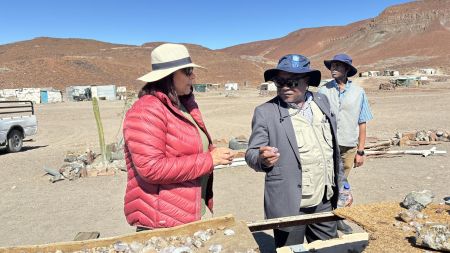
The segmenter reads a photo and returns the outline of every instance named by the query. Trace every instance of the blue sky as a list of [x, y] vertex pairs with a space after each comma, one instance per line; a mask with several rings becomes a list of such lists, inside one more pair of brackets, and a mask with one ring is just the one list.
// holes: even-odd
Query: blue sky
[[281, 37], [301, 28], [341, 25], [345, 25], [360, 20], [375, 17], [388, 6], [408, 2], [404, 0], [343, 0], [339, 1], [271, 0], [252, 1], [238, 0], [197, 0], [186, 1], [164, 0], [159, 1], [147, 0], [79, 0], [75, 1], [61, 0], [16, 0], [12, 1], [2, 0], [0, 4], [0, 45], [39, 37], [78, 38], [93, 39], [106, 42], [136, 45], [157, 41], [199, 44], [212, 49], [216, 49], [244, 43]]

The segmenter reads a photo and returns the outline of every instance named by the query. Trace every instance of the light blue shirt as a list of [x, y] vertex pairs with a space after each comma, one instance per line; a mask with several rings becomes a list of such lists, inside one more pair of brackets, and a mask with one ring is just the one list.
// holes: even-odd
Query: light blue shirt
[[363, 89], [359, 86], [349, 81], [346, 84], [344, 90], [340, 91], [338, 85], [334, 79], [320, 88], [319, 92], [327, 96], [330, 103], [331, 111], [336, 115], [337, 121], [337, 136], [339, 145], [349, 147], [353, 147], [357, 146], [359, 135], [359, 124], [367, 122], [373, 118], [368, 101], [367, 97]]
[[[361, 94], [362, 98], [360, 107], [360, 111], [358, 121], [359, 124], [364, 123], [373, 119], [373, 115], [372, 115], [367, 97], [364, 90], [362, 88], [361, 90]], [[349, 93], [348, 91], [352, 88], [352, 81], [348, 80], [343, 91], [339, 91], [339, 86], [335, 80], [332, 80], [331, 82], [338, 92], [339, 100], [342, 105], [342, 103], [345, 97], [345, 95]], [[326, 87], [324, 86], [318, 91], [322, 93], [321, 90]]]

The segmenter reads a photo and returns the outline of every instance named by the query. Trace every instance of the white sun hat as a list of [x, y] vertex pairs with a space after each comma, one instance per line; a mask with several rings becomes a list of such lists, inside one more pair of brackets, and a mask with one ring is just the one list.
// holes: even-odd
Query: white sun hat
[[142, 76], [137, 79], [146, 82], [154, 82], [159, 80], [180, 69], [191, 67], [205, 68], [196, 64], [192, 63], [189, 53], [186, 47], [180, 44], [175, 44], [167, 43], [161, 45], [157, 47], [152, 51], [151, 56], [152, 71], [143, 76]]

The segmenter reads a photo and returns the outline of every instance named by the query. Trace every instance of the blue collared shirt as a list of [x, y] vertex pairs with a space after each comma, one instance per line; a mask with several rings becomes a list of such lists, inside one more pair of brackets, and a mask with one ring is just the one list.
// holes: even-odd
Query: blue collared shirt
[[368, 101], [367, 97], [363, 89], [350, 81], [345, 84], [344, 88], [341, 92], [338, 85], [334, 79], [320, 88], [319, 92], [326, 95], [330, 103], [331, 111], [335, 113], [337, 120], [337, 136], [339, 145], [349, 147], [354, 147], [358, 145], [359, 131], [359, 124], [365, 123], [373, 118]]
[[[373, 115], [372, 115], [367, 97], [364, 90], [362, 88], [361, 90], [362, 95], [361, 93], [362, 98], [360, 108], [361, 108], [359, 116], [358, 121], [359, 124], [364, 123], [368, 121], [373, 119]], [[352, 87], [352, 81], [348, 80], [343, 91], [339, 90], [339, 86], [335, 80], [331, 81], [338, 92], [339, 96], [339, 100], [342, 105], [343, 99], [344, 101], [345, 96]]]

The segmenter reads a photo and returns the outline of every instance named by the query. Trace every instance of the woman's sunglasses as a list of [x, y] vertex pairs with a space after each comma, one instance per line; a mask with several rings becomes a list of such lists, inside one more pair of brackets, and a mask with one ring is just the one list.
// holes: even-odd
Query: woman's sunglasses
[[287, 86], [285, 87], [291, 88], [299, 86], [301, 83], [301, 78], [293, 79], [287, 79], [275, 77], [272, 80], [275, 84], [277, 88], [281, 88]]
[[193, 73], [194, 68], [192, 67], [189, 67], [185, 68], [181, 69], [181, 70], [186, 76], [190, 77]]

